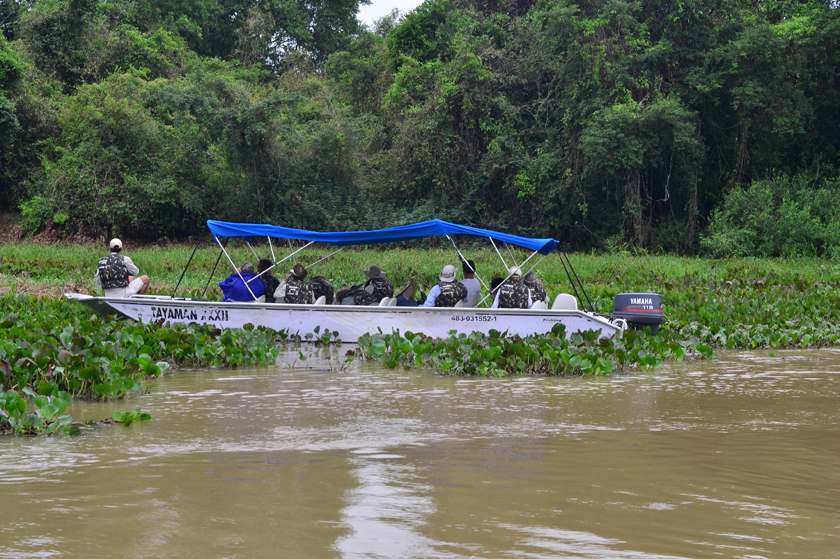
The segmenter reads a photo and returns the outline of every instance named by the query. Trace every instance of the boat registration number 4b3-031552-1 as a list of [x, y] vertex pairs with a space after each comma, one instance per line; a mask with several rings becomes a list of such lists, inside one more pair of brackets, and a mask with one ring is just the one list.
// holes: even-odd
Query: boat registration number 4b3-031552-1
[[477, 314], [471, 315], [453, 315], [451, 318], [452, 321], [465, 322], [493, 322], [497, 321], [497, 317], [495, 316], [484, 314]]

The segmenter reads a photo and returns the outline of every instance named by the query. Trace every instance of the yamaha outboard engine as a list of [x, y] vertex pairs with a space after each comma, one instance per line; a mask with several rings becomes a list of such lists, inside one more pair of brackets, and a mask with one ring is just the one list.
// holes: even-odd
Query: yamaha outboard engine
[[653, 293], [625, 293], [616, 295], [614, 302], [613, 319], [625, 319], [633, 330], [643, 330], [645, 326], [650, 326], [652, 334], [656, 334], [660, 325], [664, 320], [664, 315], [662, 309], [662, 295]]

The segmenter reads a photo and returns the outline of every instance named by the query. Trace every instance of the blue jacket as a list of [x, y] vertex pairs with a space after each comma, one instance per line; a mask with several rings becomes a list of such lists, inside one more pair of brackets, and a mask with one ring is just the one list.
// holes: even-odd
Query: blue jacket
[[259, 278], [252, 281], [246, 286], [243, 282], [255, 277], [255, 274], [245, 273], [241, 274], [242, 278], [235, 272], [218, 285], [220, 286], [224, 295], [223, 301], [246, 302], [253, 302], [254, 298], [249, 291], [249, 286], [254, 296], [259, 297], [266, 294], [266, 287], [264, 282]]

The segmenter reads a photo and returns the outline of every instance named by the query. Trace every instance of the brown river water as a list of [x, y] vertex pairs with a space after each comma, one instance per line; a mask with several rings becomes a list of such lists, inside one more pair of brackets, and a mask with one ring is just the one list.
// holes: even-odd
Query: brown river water
[[840, 558], [840, 350], [719, 353], [713, 361], [668, 364], [654, 371], [600, 378], [465, 379], [440, 377], [429, 371], [386, 370], [370, 364], [352, 364], [347, 372], [333, 371], [318, 349], [303, 370], [285, 368], [177, 372], [150, 383], [151, 393], [113, 404], [75, 403], [72, 412], [76, 419], [97, 419], [141, 405], [154, 419], [129, 426], [104, 427], [75, 437], [0, 437], [0, 558], [97, 557], [507, 558], [606, 558], [723, 557], [755, 559], [783, 557]]

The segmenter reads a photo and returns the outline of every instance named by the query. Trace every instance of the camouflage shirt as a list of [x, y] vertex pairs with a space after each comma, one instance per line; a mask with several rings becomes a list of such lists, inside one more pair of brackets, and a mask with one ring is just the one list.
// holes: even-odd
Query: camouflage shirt
[[394, 291], [393, 285], [388, 278], [378, 278], [374, 279], [369, 279], [365, 285], [361, 293], [355, 296], [355, 305], [370, 305], [374, 303], [378, 303], [385, 297], [393, 297]]
[[464, 299], [467, 295], [467, 288], [460, 282], [442, 282], [438, 284], [440, 291], [435, 300], [435, 307], [454, 307], [457, 302]]
[[316, 300], [324, 295], [326, 304], [331, 305], [334, 300], [334, 287], [322, 276], [316, 276], [307, 281], [311, 289]]
[[542, 285], [538, 283], [525, 285], [530, 289], [533, 302], [542, 301], [547, 301], [547, 291]]
[[507, 281], [498, 288], [499, 300], [498, 308], [514, 308], [525, 309], [529, 308], [529, 289], [520, 282], [512, 281]]
[[279, 279], [273, 275], [269, 273], [264, 273], [260, 278], [266, 284], [265, 303], [274, 303], [275, 301], [274, 294], [275, 290], [279, 287], [280, 283]]
[[286, 290], [284, 300], [283, 302], [289, 304], [308, 304], [312, 303], [312, 291], [308, 283], [291, 277], [286, 283]]

